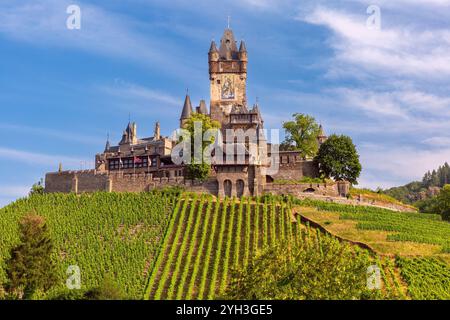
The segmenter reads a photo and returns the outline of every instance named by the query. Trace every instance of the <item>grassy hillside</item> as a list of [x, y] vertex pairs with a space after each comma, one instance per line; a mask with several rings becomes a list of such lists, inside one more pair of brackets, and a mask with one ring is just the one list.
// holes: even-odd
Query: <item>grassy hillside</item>
[[[218, 199], [205, 195], [161, 193], [122, 194], [106, 193], [97, 193], [89, 195], [73, 195], [51, 194], [20, 200], [0, 210], [0, 283], [5, 281], [4, 262], [8, 257], [10, 248], [18, 242], [17, 223], [21, 216], [33, 210], [47, 219], [56, 250], [54, 258], [58, 265], [59, 286], [55, 290], [63, 289], [67, 278], [66, 270], [69, 265], [77, 265], [81, 267], [83, 289], [89, 289], [98, 285], [106, 274], [111, 275], [130, 298], [143, 299], [213, 299], [222, 295], [228, 284], [233, 268], [246, 266], [257, 252], [281, 240], [295, 239], [306, 226], [295, 222], [293, 211], [316, 222], [333, 236], [350, 243], [363, 243], [373, 248], [375, 253], [367, 252], [367, 266], [377, 263], [381, 268], [383, 284], [382, 296], [391, 299], [448, 299], [450, 266], [443, 261], [450, 262], [449, 245], [450, 223], [443, 221], [437, 216], [412, 213], [402, 213], [371, 207], [341, 205], [317, 201], [267, 196], [247, 199]], [[320, 233], [310, 228], [311, 241], [320, 241]]]
[[445, 258], [450, 258], [449, 252], [450, 240], [450, 223], [442, 220], [439, 215], [403, 212], [393, 212], [389, 210], [367, 207], [358, 207], [307, 200], [305, 201], [296, 201], [300, 213], [322, 224], [326, 224], [328, 229], [344, 237], [357, 241], [361, 241], [370, 244], [381, 254], [422, 255], [442, 254]]
[[148, 285], [146, 298], [155, 299], [211, 299], [223, 293], [227, 285], [231, 268], [246, 265], [257, 250], [283, 239], [291, 239], [296, 236], [297, 225], [292, 223], [290, 211], [285, 203], [268, 202], [260, 203], [247, 199], [240, 201], [229, 199], [219, 201], [207, 196], [199, 197], [195, 196], [182, 198], [177, 206], [176, 214], [172, 218], [163, 246], [164, 250], [160, 253]]
[[0, 284], [5, 281], [4, 262], [9, 256], [9, 249], [18, 242], [18, 221], [21, 216], [32, 211], [46, 217], [56, 249], [53, 257], [58, 266], [58, 289], [64, 289], [67, 277], [66, 270], [69, 265], [78, 265], [81, 269], [82, 289], [89, 289], [99, 284], [106, 274], [110, 274], [130, 298], [141, 298], [143, 293], [148, 272], [151, 268], [155, 253], [162, 239], [173, 210], [174, 196], [170, 195], [144, 193], [136, 194], [96, 193], [96, 194], [78, 196], [71, 194], [49, 194], [20, 200], [0, 210]]

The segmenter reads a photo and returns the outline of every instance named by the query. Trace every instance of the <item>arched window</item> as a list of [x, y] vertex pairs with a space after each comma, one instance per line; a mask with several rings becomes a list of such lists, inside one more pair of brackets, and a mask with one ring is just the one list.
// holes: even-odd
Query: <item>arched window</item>
[[236, 181], [236, 187], [237, 197], [242, 197], [244, 193], [244, 190], [245, 184], [243, 180], [240, 179]]
[[230, 197], [231, 197], [232, 191], [232, 182], [229, 180], [225, 180], [224, 183], [224, 190], [225, 196]]

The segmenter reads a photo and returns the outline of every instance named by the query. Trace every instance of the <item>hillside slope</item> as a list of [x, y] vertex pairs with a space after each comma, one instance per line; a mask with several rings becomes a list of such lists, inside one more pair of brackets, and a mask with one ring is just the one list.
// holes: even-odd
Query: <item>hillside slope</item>
[[56, 249], [53, 257], [57, 263], [59, 284], [47, 297], [51, 297], [65, 288], [66, 270], [69, 265], [77, 265], [81, 268], [82, 288], [89, 289], [98, 285], [105, 275], [111, 275], [130, 299], [212, 299], [222, 296], [235, 267], [245, 267], [257, 252], [282, 240], [296, 239], [302, 229], [311, 230], [312, 241], [320, 241], [320, 231], [296, 222], [293, 213], [298, 213], [317, 222], [320, 230], [326, 230], [339, 239], [351, 243], [363, 243], [362, 247], [372, 247], [377, 254], [368, 252], [367, 266], [377, 263], [380, 267], [383, 283], [382, 296], [388, 299], [448, 299], [450, 266], [444, 260], [450, 261], [447, 251], [450, 232], [450, 223], [442, 221], [436, 216], [413, 213], [400, 213], [378, 208], [335, 204], [318, 201], [266, 196], [258, 198], [230, 199], [217, 199], [208, 195], [164, 193], [118, 194], [110, 193], [99, 193], [86, 195], [75, 195], [49, 194], [21, 200], [0, 210], [0, 284], [5, 281], [4, 262], [8, 257], [10, 248], [18, 242], [17, 222], [21, 216], [31, 211], [46, 217]]
[[154, 255], [162, 239], [173, 210], [174, 195], [152, 194], [148, 193], [136, 194], [97, 193], [88, 195], [60, 194], [37, 195], [27, 199], [20, 200], [0, 210], [0, 284], [5, 282], [4, 262], [9, 256], [9, 249], [18, 242], [18, 221], [20, 217], [32, 211], [46, 218], [55, 247], [54, 259], [58, 267], [58, 287], [54, 290], [64, 290], [67, 277], [66, 271], [69, 265], [78, 265], [81, 270], [82, 289], [90, 289], [98, 285], [107, 274], [111, 275], [129, 298], [141, 299], [148, 272], [154, 259]]
[[177, 214], [173, 216], [163, 246], [150, 279], [146, 298], [155, 299], [212, 299], [223, 294], [228, 282], [231, 269], [237, 267], [245, 266], [257, 250], [281, 240], [290, 239], [296, 235], [297, 224], [292, 223], [290, 211], [286, 204], [266, 203], [255, 203], [249, 199], [238, 201], [234, 199], [226, 199], [222, 201], [217, 201], [211, 197], [205, 196], [198, 198], [194, 196], [193, 198], [185, 197], [177, 206]]

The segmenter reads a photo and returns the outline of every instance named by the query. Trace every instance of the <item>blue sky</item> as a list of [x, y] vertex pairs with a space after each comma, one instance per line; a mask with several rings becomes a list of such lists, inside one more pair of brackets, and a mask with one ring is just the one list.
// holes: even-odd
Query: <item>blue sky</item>
[[[246, 40], [249, 57], [248, 94], [250, 104], [258, 97], [267, 128], [277, 128], [295, 112], [311, 114], [324, 125], [327, 133], [350, 134], [359, 149], [363, 166], [360, 185], [366, 187], [388, 187], [419, 179], [424, 172], [450, 160], [450, 0], [349, 0], [343, 1], [235, 0], [225, 1], [139, 0], [77, 1], [55, 0], [10, 0], [0, 2], [0, 207], [26, 194], [31, 185], [62, 162], [64, 169], [79, 169], [81, 163], [93, 165], [93, 154], [103, 150], [108, 131], [116, 144], [127, 122], [129, 113], [137, 123], [139, 136], [151, 136], [155, 121], [160, 120], [163, 134], [169, 135], [176, 127], [187, 87], [194, 102], [209, 98], [207, 54], [211, 39], [219, 40], [230, 14], [235, 37]], [[66, 8], [71, 4], [79, 5], [82, 13], [81, 30], [68, 30]], [[381, 8], [381, 30], [370, 30], [366, 25], [368, 6], [374, 4]]]

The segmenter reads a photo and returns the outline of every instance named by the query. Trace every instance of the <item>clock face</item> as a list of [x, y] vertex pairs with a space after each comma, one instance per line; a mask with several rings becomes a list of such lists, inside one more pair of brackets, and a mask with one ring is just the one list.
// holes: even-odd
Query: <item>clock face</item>
[[224, 81], [221, 91], [222, 100], [223, 99], [234, 99], [235, 97], [234, 90], [234, 86], [233, 82], [231, 78], [225, 78]]

